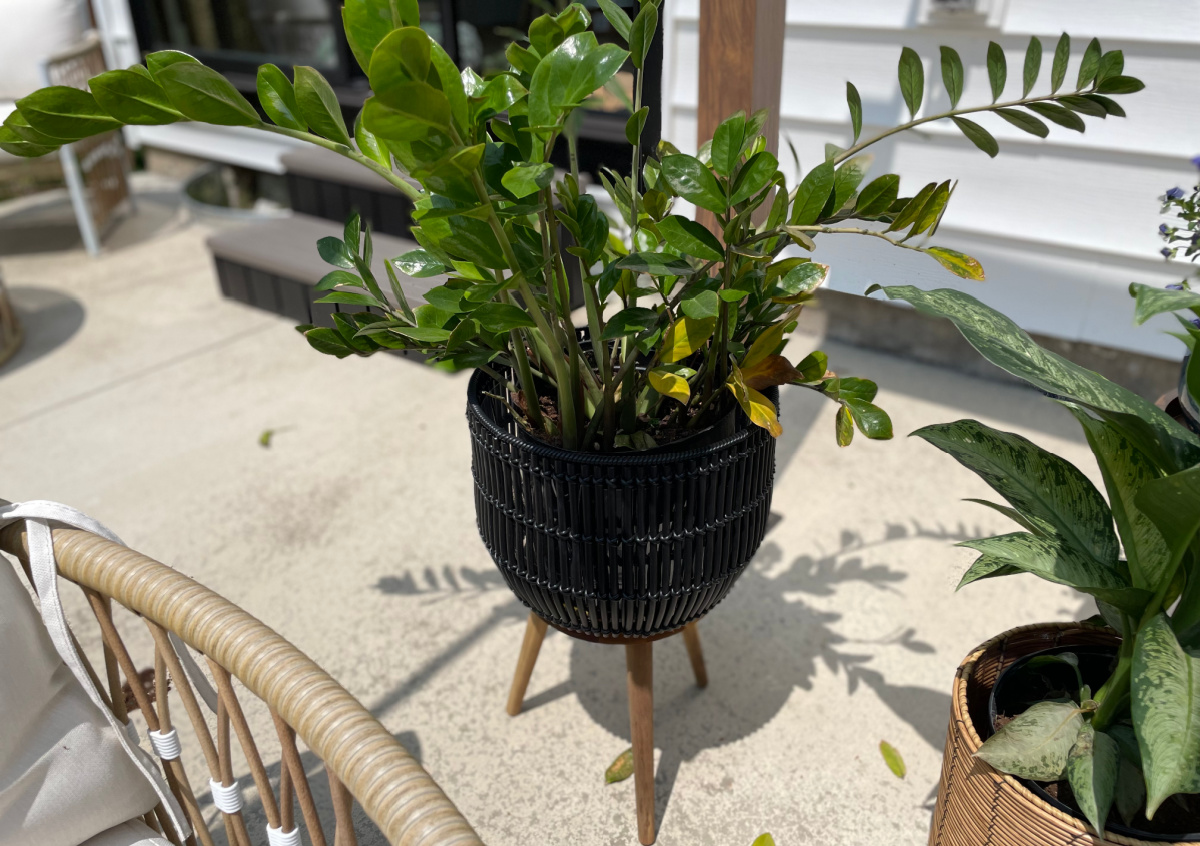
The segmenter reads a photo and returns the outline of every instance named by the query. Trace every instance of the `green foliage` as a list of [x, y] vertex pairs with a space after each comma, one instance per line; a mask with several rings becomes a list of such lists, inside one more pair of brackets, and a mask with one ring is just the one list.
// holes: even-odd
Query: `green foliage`
[[[250, 127], [308, 141], [369, 167], [414, 201], [416, 251], [383, 262], [388, 284], [376, 280], [370, 235], [354, 217], [342, 238], [324, 238], [316, 248], [333, 269], [318, 285], [324, 303], [338, 306], [332, 325], [300, 328], [314, 348], [340, 358], [394, 348], [418, 351], [442, 369], [486, 368], [514, 395], [546, 392], [556, 414], [543, 417], [540, 402], [519, 401], [528, 428], [569, 449], [609, 451], [655, 443], [655, 433], [705, 425], [739, 406], [751, 422], [777, 435], [782, 427], [762, 390], [781, 384], [801, 384], [837, 403], [835, 438], [845, 446], [857, 432], [874, 439], [892, 438], [892, 420], [875, 403], [875, 383], [828, 373], [825, 354], [813, 352], [794, 365], [783, 352], [799, 315], [828, 277], [828, 268], [805, 257], [826, 234], [861, 234], [925, 253], [962, 279], [983, 280], [983, 268], [970, 256], [912, 239], [934, 235], [953, 195], [954, 183], [945, 179], [906, 193], [896, 173], [867, 179], [873, 156], [863, 151], [882, 138], [933, 120], [951, 119], [976, 145], [995, 156], [996, 139], [967, 114], [991, 111], [1034, 135], [1048, 131], [1029, 109], [1052, 109], [1058, 123], [1121, 113], [1111, 97], [1141, 85], [1125, 75], [1123, 57], [1089, 46], [1086, 78], [1074, 91], [1030, 96], [1041, 59], [1036, 38], [1026, 55], [1021, 101], [960, 108], [964, 65], [953, 48], [941, 48], [941, 72], [953, 111], [918, 118], [927, 93], [922, 57], [905, 47], [898, 66], [900, 92], [914, 119], [863, 139], [863, 102], [853, 82], [845, 84], [853, 146], [828, 148], [792, 191], [764, 132], [767, 112], [733, 114], [694, 157], [663, 143], [653, 151], [641, 146], [651, 106], [642, 103], [642, 69], [659, 29], [661, 0], [640, 0], [628, 11], [612, 0], [599, 0], [599, 10], [622, 43], [600, 43], [591, 29], [592, 12], [580, 1], [561, 5], [533, 19], [524, 37], [504, 50], [508, 64], [485, 77], [459, 68], [421, 26], [418, 0], [344, 0], [345, 38], [373, 89], [350, 128], [329, 84], [314, 67], [259, 67], [256, 92], [261, 114], [223, 76], [181, 51], [151, 52], [144, 66], [104, 74], [91, 81], [91, 91], [50, 87], [24, 98], [0, 130], [0, 149], [23, 156], [45, 155], [65, 143], [126, 125], [193, 121]], [[625, 135], [632, 148], [628, 171], [597, 174], [629, 232], [623, 239], [594, 198], [581, 190], [579, 174], [558, 175], [550, 161], [584, 105], [624, 67], [636, 71]], [[592, 350], [576, 342], [567, 278], [581, 279]], [[405, 293], [402, 276], [443, 277], [414, 308]], [[1000, 97], [1006, 74], [1002, 52], [993, 44], [987, 60], [995, 97]], [[680, 200], [711, 214], [707, 225], [681, 214]]]
[[[1192, 652], [1200, 643], [1200, 438], [1150, 403], [1041, 347], [1008, 319], [962, 292], [895, 286], [882, 289], [889, 298], [906, 301], [924, 313], [950, 319], [985, 358], [1057, 399], [1078, 419], [1097, 462], [1108, 495], [1106, 500], [1077, 468], [1017, 435], [1001, 432], [969, 419], [914, 432], [980, 475], [1008, 504], [983, 503], [1012, 518], [1024, 531], [961, 543], [982, 553], [962, 578], [963, 585], [986, 578], [1028, 573], [1094, 596], [1105, 616], [1125, 637], [1114, 671], [1095, 694], [1082, 684], [1071, 701], [1040, 701], [997, 731], [977, 754], [1003, 772], [1045, 782], [1066, 778], [1087, 820], [1102, 834], [1112, 807], [1127, 821], [1141, 808], [1150, 819], [1171, 794], [1200, 792], [1200, 659]], [[1192, 303], [1189, 290], [1164, 291], [1136, 286], [1138, 320]], [[1101, 57], [1093, 74], [1103, 74]]]

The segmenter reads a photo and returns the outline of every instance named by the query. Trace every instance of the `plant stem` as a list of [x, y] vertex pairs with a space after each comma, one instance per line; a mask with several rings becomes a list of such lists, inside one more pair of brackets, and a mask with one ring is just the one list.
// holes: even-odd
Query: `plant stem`
[[[637, 245], [636, 238], [639, 226], [638, 199], [640, 183], [641, 136], [639, 132], [636, 142], [633, 146], [630, 186], [631, 192], [631, 248], [633, 252], [637, 252]], [[636, 78], [633, 108], [635, 114], [642, 108], [643, 72], [635, 69]]]
[[298, 139], [332, 151], [369, 168], [386, 179], [410, 199], [416, 201], [425, 195], [403, 177], [345, 145], [322, 138], [314, 134], [262, 122], [257, 128], [270, 132]]
[[887, 137], [913, 128], [922, 124], [959, 115], [1023, 106], [1029, 103], [1049, 101], [1065, 96], [1071, 96], [1085, 93], [1085, 89], [1079, 89], [1073, 92], [1056, 93], [1035, 97], [1024, 98], [1007, 102], [963, 109], [953, 109], [949, 111], [913, 120], [889, 129], [878, 135], [860, 142], [835, 156], [832, 164], [838, 164], [869, 146]]

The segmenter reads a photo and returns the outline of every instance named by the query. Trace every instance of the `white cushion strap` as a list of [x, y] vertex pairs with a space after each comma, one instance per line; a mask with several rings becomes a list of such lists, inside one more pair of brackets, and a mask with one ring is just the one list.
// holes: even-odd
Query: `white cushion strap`
[[215, 805], [219, 811], [228, 814], [235, 814], [241, 811], [243, 807], [243, 800], [240, 785], [236, 778], [231, 785], [226, 786], [210, 778], [210, 789]]
[[281, 828], [274, 828], [268, 825], [267, 828], [269, 846], [302, 846], [299, 829], [295, 827], [290, 831], [284, 833]]
[[96, 534], [115, 543], [124, 544], [115, 534], [82, 513], [58, 503], [43, 501], [29, 501], [0, 507], [0, 528], [22, 520], [26, 525], [30, 569], [34, 588], [37, 594], [44, 625], [57, 652], [93, 703], [106, 717], [126, 753], [154, 788], [173, 823], [180, 840], [186, 840], [191, 834], [191, 829], [179, 804], [149, 758], [133, 740], [137, 733], [129, 730], [130, 723], [122, 724], [104, 703], [74, 646], [59, 594], [57, 580], [58, 575], [50, 521], [56, 522]]
[[158, 757], [164, 760], [175, 760], [181, 756], [181, 746], [176, 729], [172, 728], [169, 732], [153, 731], [149, 732], [150, 743]]

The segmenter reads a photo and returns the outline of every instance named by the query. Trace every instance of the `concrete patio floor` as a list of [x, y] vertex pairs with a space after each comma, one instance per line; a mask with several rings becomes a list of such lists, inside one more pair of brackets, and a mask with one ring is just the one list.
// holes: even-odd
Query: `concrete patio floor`
[[[193, 576], [273, 626], [333, 674], [418, 756], [488, 844], [637, 844], [632, 780], [605, 787], [604, 768], [629, 745], [622, 650], [548, 635], [521, 716], [510, 719], [503, 708], [527, 613], [505, 588], [476, 533], [464, 409], [466, 381], [393, 356], [338, 361], [312, 352], [286, 321], [221, 299], [203, 239], [210, 229], [186, 220], [165, 194], [142, 203], [143, 228], [94, 260], [77, 250], [0, 256], [0, 266], [27, 329], [26, 348], [0, 370], [0, 497], [61, 500], [104, 522], [135, 548]], [[960, 659], [977, 643], [1013, 625], [1092, 614], [1076, 594], [1029, 577], [985, 581], [955, 595], [954, 585], [974, 554], [952, 544], [970, 536], [1012, 530], [1002, 517], [961, 498], [990, 496], [984, 485], [946, 456], [905, 434], [925, 424], [970, 417], [1026, 435], [1098, 476], [1069, 414], [1034, 392], [830, 343], [831, 367], [876, 379], [899, 436], [893, 442], [834, 445], [832, 404], [803, 389], [784, 389], [773, 528], [729, 598], [700, 624], [711, 685], [696, 690], [682, 641], [670, 638], [655, 647], [657, 810], [661, 846], [747, 846], [765, 830], [781, 845], [924, 844], [938, 780], [952, 677]], [[882, 739], [898, 748], [908, 765], [906, 779], [893, 777], [877, 749]], [[800, 335], [790, 345], [795, 359], [821, 338]]]

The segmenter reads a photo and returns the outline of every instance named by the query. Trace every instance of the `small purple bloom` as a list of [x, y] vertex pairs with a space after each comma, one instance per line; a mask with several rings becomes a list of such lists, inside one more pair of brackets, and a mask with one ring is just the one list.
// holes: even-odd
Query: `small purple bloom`
[[1198, 168], [1200, 168], [1200, 155], [1194, 157], [1190, 160], [1192, 164]]
[[1174, 187], [1166, 192], [1166, 197], [1172, 199], [1180, 199], [1185, 195], [1182, 189], [1178, 187]]
[[1200, 330], [1200, 318], [1194, 318], [1189, 322], [1194, 326]]
[[1164, 223], [1160, 224], [1159, 231], [1162, 236], [1167, 236], [1169, 232], [1168, 226]]
[[1184, 290], [1183, 285], [1178, 283], [1169, 284], [1163, 287], [1168, 290], [1180, 290], [1180, 291]]
[[1175, 252], [1170, 248], [1163, 247], [1160, 252], [1163, 256], [1168, 259], [1172, 258]]

